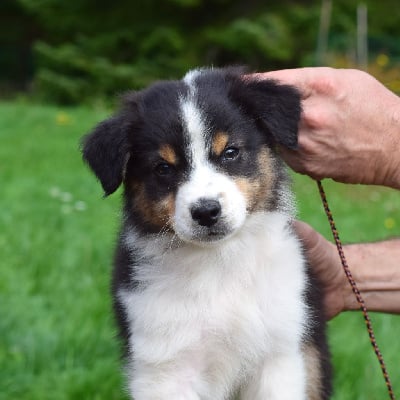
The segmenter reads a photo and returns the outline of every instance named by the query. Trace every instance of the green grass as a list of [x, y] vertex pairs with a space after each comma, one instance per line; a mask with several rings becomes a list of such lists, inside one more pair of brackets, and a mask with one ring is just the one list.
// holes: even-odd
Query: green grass
[[[110, 265], [119, 216], [119, 194], [103, 200], [101, 188], [82, 163], [78, 148], [79, 138], [107, 114], [104, 110], [91, 110], [83, 108], [65, 109], [20, 103], [0, 103], [0, 400], [126, 399], [111, 309], [109, 290]], [[377, 363], [369, 343], [362, 318], [358, 313], [346, 313], [331, 321], [329, 334], [335, 367], [335, 400], [381, 399], [387, 396]], [[348, 186], [327, 182], [326, 190], [344, 242], [374, 240], [400, 234], [400, 193], [380, 188]], [[400, 318], [396, 316], [373, 314], [376, 334], [391, 373], [394, 386], [400, 396], [399, 360], [400, 354]], [[330, 238], [329, 229], [319, 201], [316, 185], [308, 178], [295, 176], [295, 184], [301, 217]]]

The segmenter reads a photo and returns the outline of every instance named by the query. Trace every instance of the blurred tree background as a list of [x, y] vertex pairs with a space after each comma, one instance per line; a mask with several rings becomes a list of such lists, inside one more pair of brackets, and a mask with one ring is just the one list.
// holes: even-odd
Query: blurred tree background
[[[4, 97], [22, 90], [42, 100], [65, 104], [88, 102], [111, 97], [123, 90], [142, 87], [155, 79], [174, 78], [181, 77], [188, 68], [204, 65], [245, 64], [256, 70], [264, 70], [321, 64], [336, 66], [357, 66], [357, 10], [360, 0], [288, 0], [272, 1], [262, 0], [78, 0], [0, 0], [0, 92]], [[386, 0], [382, 2], [362, 0], [368, 11], [368, 48], [369, 70], [395, 91], [400, 91], [399, 65], [400, 61], [400, 14], [398, 10], [398, 0]], [[326, 6], [330, 6], [326, 22], [326, 32], [321, 32], [321, 11]], [[317, 44], [323, 35], [325, 49], [322, 55], [317, 53]]]

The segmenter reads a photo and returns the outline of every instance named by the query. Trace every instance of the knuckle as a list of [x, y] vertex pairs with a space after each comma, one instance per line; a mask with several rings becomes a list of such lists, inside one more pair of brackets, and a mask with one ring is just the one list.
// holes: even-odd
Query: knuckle
[[319, 110], [314, 108], [309, 110], [304, 114], [303, 119], [305, 125], [312, 129], [320, 129], [326, 125], [328, 120], [326, 113], [324, 113], [324, 111], [319, 109]]

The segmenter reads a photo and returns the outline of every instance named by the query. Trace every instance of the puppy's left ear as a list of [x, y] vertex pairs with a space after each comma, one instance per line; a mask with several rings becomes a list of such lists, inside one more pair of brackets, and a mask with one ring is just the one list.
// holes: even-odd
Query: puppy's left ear
[[232, 80], [232, 84], [230, 88], [230, 96], [248, 116], [252, 117], [260, 129], [271, 135], [275, 142], [291, 149], [296, 149], [298, 142], [298, 127], [301, 111], [301, 97], [299, 91], [292, 86], [280, 84], [272, 80], [264, 80], [248, 77], [250, 76], [238, 76]]

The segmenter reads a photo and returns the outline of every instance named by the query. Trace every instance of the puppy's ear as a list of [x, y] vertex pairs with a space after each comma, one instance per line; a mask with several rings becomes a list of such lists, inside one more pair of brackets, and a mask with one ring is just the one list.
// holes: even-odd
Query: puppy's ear
[[280, 84], [272, 80], [251, 79], [250, 77], [238, 76], [232, 79], [232, 84], [230, 90], [230, 95], [234, 102], [239, 105], [242, 110], [256, 122], [260, 129], [271, 135], [275, 142], [283, 145], [291, 149], [297, 149], [298, 126], [301, 112], [301, 99], [300, 94], [297, 89], [291, 86]]
[[127, 137], [127, 124], [123, 114], [121, 114], [110, 118], [102, 122], [89, 134], [82, 139], [82, 146], [83, 159], [90, 167], [101, 183], [106, 196], [115, 192], [122, 182], [124, 170], [129, 156], [129, 151]]

